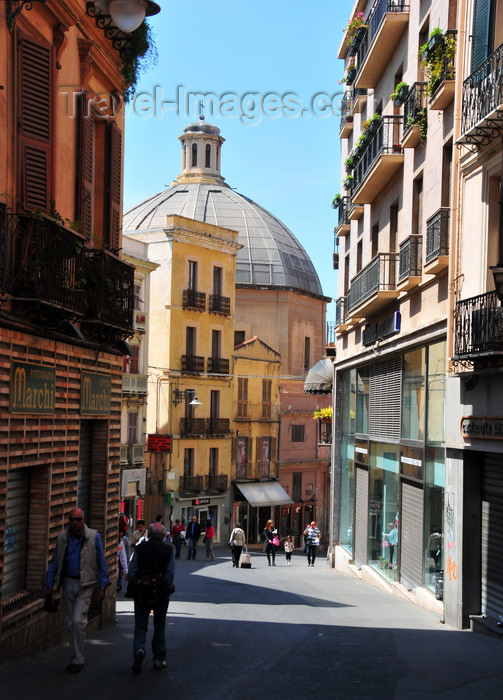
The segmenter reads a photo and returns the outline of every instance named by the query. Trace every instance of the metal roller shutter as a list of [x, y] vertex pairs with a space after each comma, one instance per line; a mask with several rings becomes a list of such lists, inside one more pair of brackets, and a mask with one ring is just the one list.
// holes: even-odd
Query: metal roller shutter
[[402, 487], [402, 505], [400, 537], [400, 578], [402, 583], [411, 589], [423, 585], [423, 487], [403, 482]]
[[482, 523], [481, 534], [482, 538], [481, 557], [481, 581], [482, 613], [488, 617], [498, 620], [503, 614], [503, 456], [490, 453], [485, 453], [482, 489]]
[[368, 479], [368, 470], [356, 467], [356, 487], [355, 510], [354, 537], [354, 552], [355, 562], [360, 565], [366, 563], [368, 556], [368, 494], [369, 490]]
[[20, 591], [25, 587], [28, 532], [29, 502], [30, 474], [29, 469], [11, 469], [8, 474], [8, 490], [6, 514], [6, 528], [4, 574], [2, 588], [2, 594], [4, 598]]
[[369, 436], [377, 440], [387, 439], [399, 440], [401, 428], [401, 399], [402, 377], [402, 357], [392, 357], [371, 365], [370, 382]]

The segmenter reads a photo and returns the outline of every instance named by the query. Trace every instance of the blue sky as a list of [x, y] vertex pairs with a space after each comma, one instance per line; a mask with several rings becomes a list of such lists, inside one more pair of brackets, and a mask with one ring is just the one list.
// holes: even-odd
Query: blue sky
[[[337, 52], [352, 4], [338, 0], [321, 0], [312, 4], [295, 0], [258, 1], [224, 0], [181, 2], [161, 2], [161, 13], [150, 20], [158, 54], [158, 64], [140, 75], [135, 101], [127, 106], [124, 199], [125, 209], [166, 188], [180, 172], [181, 164], [179, 137], [186, 125], [199, 117], [189, 112], [180, 97], [191, 93], [214, 94], [213, 114], [209, 113], [211, 101], [207, 100], [206, 119], [219, 127], [224, 138], [221, 171], [227, 184], [269, 210], [289, 227], [309, 254], [318, 273], [325, 295], [336, 297], [336, 273], [332, 266], [333, 234], [337, 212], [331, 208], [331, 199], [340, 189], [338, 131], [341, 87], [338, 83], [343, 71]], [[333, 303], [329, 308], [327, 320], [333, 322]]]

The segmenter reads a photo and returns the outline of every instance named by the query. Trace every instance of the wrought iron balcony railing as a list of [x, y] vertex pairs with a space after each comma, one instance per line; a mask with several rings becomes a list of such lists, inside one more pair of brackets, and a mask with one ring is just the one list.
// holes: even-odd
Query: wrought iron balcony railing
[[[70, 230], [43, 214], [8, 214], [4, 212], [4, 250], [7, 255], [2, 257], [4, 267], [4, 291], [20, 299], [33, 300], [40, 304], [59, 309], [61, 318], [80, 317], [84, 316], [87, 302], [83, 283], [85, 276], [84, 240], [77, 233]], [[8, 228], [12, 231], [10, 253], [7, 245]]]
[[422, 235], [412, 235], [400, 245], [399, 256], [399, 266], [398, 281], [402, 282], [410, 277], [420, 277], [422, 273]]
[[[398, 115], [384, 116], [378, 121], [376, 120], [372, 121], [366, 133], [366, 137], [360, 148], [357, 159], [354, 165], [353, 174], [353, 192], [356, 193], [374, 165], [380, 157], [390, 154], [403, 154], [403, 150], [400, 144], [400, 133], [402, 122], [402, 117]], [[356, 197], [358, 200], [358, 193]]]
[[[460, 141], [465, 143], [486, 144], [501, 133], [503, 129], [503, 104], [502, 87], [503, 65], [503, 43], [463, 82], [461, 131], [462, 137]], [[491, 123], [484, 126], [484, 120], [491, 119]], [[470, 133], [473, 129], [474, 133]]]
[[229, 374], [229, 360], [224, 358], [216, 357], [209, 357], [207, 363], [207, 369], [208, 373], [221, 374]]
[[181, 493], [198, 493], [203, 491], [204, 481], [204, 476], [181, 476], [180, 478], [179, 489]]
[[209, 312], [216, 313], [224, 315], [230, 315], [230, 298], [218, 295], [209, 295]]
[[206, 475], [204, 478], [204, 491], [214, 491], [223, 492], [227, 490], [228, 484], [228, 475], [223, 474], [221, 475]]
[[343, 196], [338, 207], [338, 218], [337, 229], [345, 225], [349, 225], [350, 221], [348, 215], [349, 211], [350, 197], [348, 196]]
[[201, 436], [206, 434], [206, 419], [200, 418], [185, 417], [180, 419], [180, 434], [184, 436], [193, 435]]
[[353, 94], [350, 90], [345, 92], [340, 103], [341, 116], [339, 132], [342, 139], [346, 137], [352, 132], [353, 114]]
[[481, 355], [490, 355], [494, 353], [503, 351], [503, 309], [497, 297], [496, 292], [492, 291], [456, 303], [454, 314], [455, 339], [454, 360], [474, 360]]
[[335, 303], [335, 323], [336, 327], [341, 325], [345, 323], [346, 315], [346, 297], [339, 297]]
[[107, 250], [99, 249], [85, 249], [84, 253], [86, 262], [84, 271], [87, 306], [86, 322], [113, 327], [124, 333], [133, 334], [134, 277], [134, 267], [121, 260]]
[[207, 418], [206, 421], [206, 435], [229, 435], [231, 431], [230, 426], [230, 420], [225, 418]]
[[426, 119], [427, 97], [427, 82], [415, 82], [411, 87], [403, 104], [403, 133], [404, 135], [416, 124], [422, 119]]
[[182, 371], [187, 372], [195, 373], [199, 373], [204, 372], [204, 357], [200, 356], [190, 355], [181, 355], [182, 367]]
[[205, 311], [206, 305], [206, 294], [201, 292], [196, 291], [191, 289], [187, 289], [183, 291], [183, 309], [190, 309], [200, 311]]
[[394, 291], [396, 288], [396, 268], [398, 253], [381, 253], [376, 256], [367, 267], [362, 270], [353, 280], [347, 296], [347, 305], [348, 311], [352, 311], [372, 296], [382, 291]]
[[278, 471], [276, 463], [272, 461], [266, 462], [256, 462], [254, 463], [250, 462], [236, 466], [236, 479], [277, 479], [277, 473]]
[[441, 208], [431, 217], [427, 220], [426, 227], [426, 263], [429, 263], [440, 256], [447, 256], [449, 252], [449, 208]]

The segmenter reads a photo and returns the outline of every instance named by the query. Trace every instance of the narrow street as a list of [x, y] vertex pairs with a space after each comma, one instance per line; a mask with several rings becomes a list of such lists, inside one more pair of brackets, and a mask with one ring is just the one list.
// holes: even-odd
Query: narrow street
[[65, 673], [69, 650], [63, 646], [0, 665], [0, 687], [4, 698], [30, 697], [36, 700], [66, 700], [76, 693], [83, 698], [107, 700], [118, 698], [164, 698], [186, 700], [197, 697], [207, 700], [271, 698], [312, 700], [322, 698], [393, 698], [397, 700], [423, 698], [498, 698], [503, 682], [502, 641], [467, 632], [456, 631], [440, 623], [438, 616], [357, 580], [332, 571], [321, 557], [314, 568], [308, 568], [303, 554], [295, 551], [291, 566], [286, 566], [283, 552], [277, 558], [275, 567], [269, 567], [264, 554], [252, 552], [252, 570], [233, 569], [227, 549], [217, 549], [214, 562], [178, 560], [175, 591], [168, 615], [168, 669], [154, 672], [149, 648], [141, 675], [132, 675], [133, 603], [119, 595], [116, 626], [88, 636], [85, 668], [78, 676]]

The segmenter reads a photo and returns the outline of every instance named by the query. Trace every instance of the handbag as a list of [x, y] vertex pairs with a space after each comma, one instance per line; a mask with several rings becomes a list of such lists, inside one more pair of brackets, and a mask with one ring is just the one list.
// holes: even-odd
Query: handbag
[[275, 535], [272, 540], [272, 544], [277, 547], [281, 546], [280, 545], [280, 540], [278, 536], [276, 535]]
[[50, 594], [46, 596], [43, 608], [46, 612], [50, 613], [54, 613], [58, 611], [59, 601], [60, 603], [59, 599], [55, 600], [53, 599], [51, 594]]

